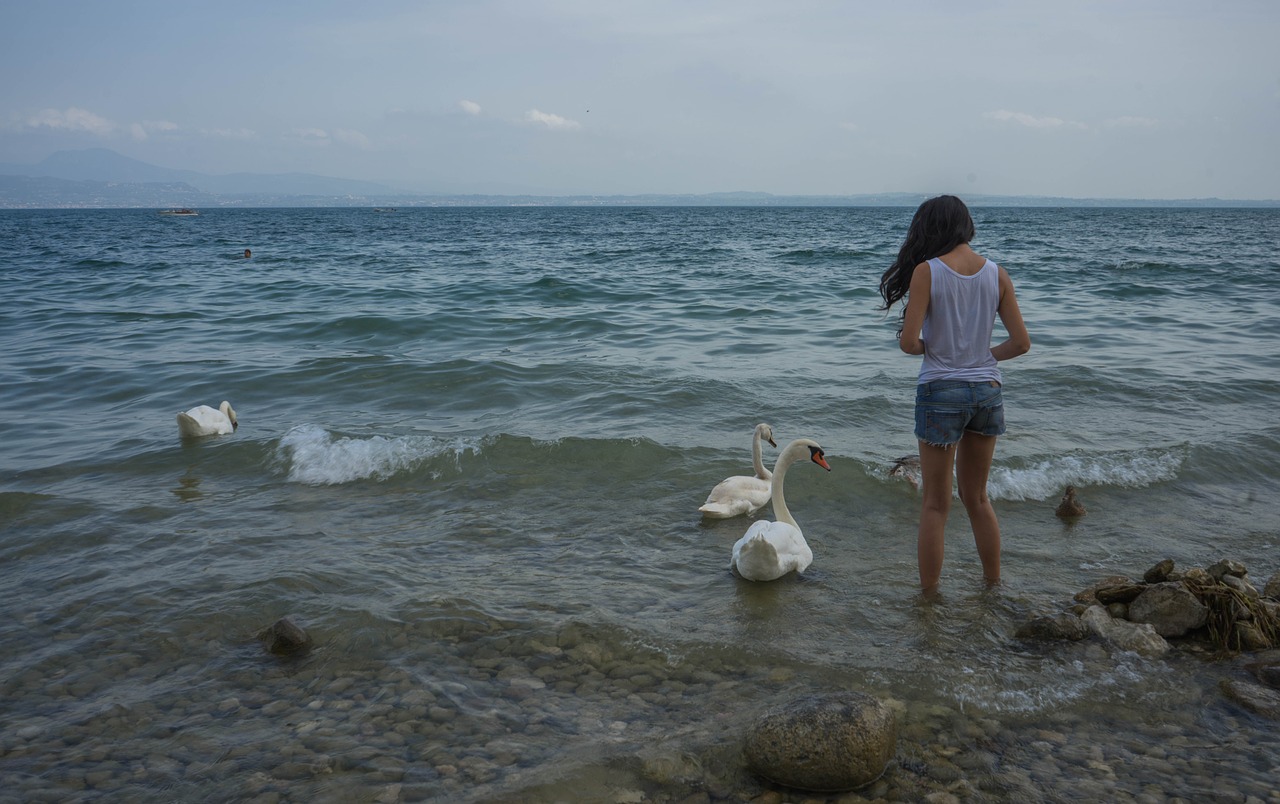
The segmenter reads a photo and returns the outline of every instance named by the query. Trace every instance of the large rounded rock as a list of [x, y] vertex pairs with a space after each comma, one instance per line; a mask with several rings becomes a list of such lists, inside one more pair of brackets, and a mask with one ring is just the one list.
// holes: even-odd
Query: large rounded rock
[[1104, 606], [1116, 603], [1130, 603], [1138, 597], [1149, 588], [1147, 584], [1130, 582], [1101, 587], [1095, 590], [1095, 595], [1098, 602]]
[[1280, 692], [1250, 681], [1235, 679], [1223, 679], [1220, 683], [1220, 687], [1227, 696], [1248, 710], [1268, 718], [1280, 720]]
[[1053, 616], [1045, 615], [1036, 617], [1019, 628], [1015, 634], [1016, 638], [1034, 640], [1081, 640], [1088, 636], [1090, 632], [1079, 616], [1069, 613], [1061, 613]]
[[1264, 589], [1264, 595], [1274, 599], [1280, 599], [1280, 572], [1276, 572], [1266, 583]]
[[311, 636], [289, 616], [285, 616], [260, 632], [258, 638], [269, 652], [280, 656], [295, 657], [303, 656], [311, 650], [313, 643]]
[[1166, 558], [1147, 570], [1143, 577], [1144, 582], [1151, 584], [1164, 582], [1168, 580], [1175, 567], [1175, 562], [1171, 559]]
[[897, 725], [893, 714], [887, 706], [872, 696], [855, 691], [803, 697], [769, 710], [757, 720], [746, 740], [745, 754], [748, 767], [755, 773], [778, 784], [800, 789], [825, 792], [851, 790], [864, 786], [881, 776], [896, 753]]
[[1192, 593], [1180, 583], [1166, 582], [1149, 586], [1129, 605], [1129, 619], [1133, 622], [1151, 624], [1162, 637], [1180, 637], [1191, 631], [1203, 627], [1207, 622], [1208, 608]]
[[1133, 651], [1148, 656], [1162, 656], [1170, 650], [1170, 644], [1158, 634], [1153, 625], [1113, 619], [1101, 605], [1094, 605], [1089, 607], [1080, 617], [1091, 631], [1110, 643], [1123, 650]]

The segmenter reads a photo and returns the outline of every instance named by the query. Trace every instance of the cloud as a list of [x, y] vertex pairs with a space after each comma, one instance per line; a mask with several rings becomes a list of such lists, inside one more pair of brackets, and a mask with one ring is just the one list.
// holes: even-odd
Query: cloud
[[371, 148], [371, 143], [368, 137], [359, 131], [342, 129], [338, 129], [333, 132], [333, 139], [340, 143], [354, 146], [358, 148], [366, 150]]
[[534, 125], [543, 126], [551, 130], [574, 130], [580, 128], [580, 123], [555, 114], [543, 112], [536, 109], [530, 109], [524, 116], [524, 122]]
[[220, 139], [236, 140], [243, 141], [252, 140], [257, 138], [257, 134], [252, 130], [244, 128], [237, 129], [211, 129], [203, 130], [202, 134], [209, 137]]
[[146, 141], [152, 133], [168, 133], [178, 131], [180, 127], [176, 124], [168, 121], [144, 121], [140, 123], [132, 123], [129, 128], [131, 136], [138, 141]]
[[1104, 125], [1111, 127], [1151, 127], [1159, 125], [1159, 121], [1155, 119], [1138, 116], [1124, 116], [1107, 120]]
[[316, 128], [295, 128], [288, 135], [290, 139], [300, 140], [305, 143], [326, 145], [331, 142], [328, 132], [322, 129]]
[[1027, 113], [1004, 110], [984, 113], [984, 117], [1003, 122], [1009, 122], [1032, 128], [1057, 128], [1066, 126], [1070, 127], [1083, 128], [1082, 124], [1066, 121], [1060, 118], [1049, 116], [1035, 116]]
[[319, 146], [328, 146], [335, 143], [352, 146], [362, 149], [371, 149], [371, 140], [361, 132], [348, 129], [335, 129], [331, 131], [325, 129], [313, 127], [300, 127], [292, 130], [285, 135], [286, 139]]
[[466, 113], [472, 115], [477, 115], [481, 114], [482, 110], [480, 105], [473, 101], [464, 99], [458, 102], [458, 106]]
[[91, 133], [100, 136], [107, 136], [115, 130], [116, 126], [105, 118], [83, 109], [70, 107], [64, 110], [48, 109], [41, 110], [26, 120], [26, 126], [30, 128], [46, 128], [69, 131], [79, 131]]

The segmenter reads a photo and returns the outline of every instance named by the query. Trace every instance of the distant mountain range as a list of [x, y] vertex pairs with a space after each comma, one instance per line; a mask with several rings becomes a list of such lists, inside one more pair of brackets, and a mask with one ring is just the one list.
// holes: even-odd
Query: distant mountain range
[[[107, 148], [56, 152], [39, 163], [28, 165], [0, 163], [0, 208], [18, 208], [357, 206], [504, 206], [527, 205], [566, 206], [915, 206], [928, 196], [916, 192], [831, 196], [787, 196], [750, 192], [673, 195], [654, 194], [597, 196], [463, 195], [435, 195], [411, 192], [376, 183], [300, 173], [267, 174], [243, 173], [216, 175], [165, 168], [132, 159]], [[1157, 200], [965, 195], [971, 206], [1045, 206], [1280, 207], [1280, 201], [1238, 201], [1215, 199]]]
[[0, 207], [43, 205], [66, 206], [261, 205], [264, 199], [291, 197], [340, 198], [402, 195], [403, 191], [380, 184], [299, 173], [269, 174], [243, 173], [216, 175], [160, 167], [127, 157], [108, 149], [96, 148], [76, 151], [60, 151], [33, 165], [0, 164]]

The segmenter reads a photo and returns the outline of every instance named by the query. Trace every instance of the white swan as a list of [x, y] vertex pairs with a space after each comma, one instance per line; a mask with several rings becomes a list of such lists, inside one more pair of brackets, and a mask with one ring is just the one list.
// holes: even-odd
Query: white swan
[[776, 522], [760, 521], [753, 524], [733, 548], [730, 568], [747, 580], [767, 581], [776, 579], [792, 571], [802, 573], [812, 562], [813, 554], [785, 503], [783, 488], [786, 471], [791, 464], [805, 457], [830, 472], [823, 449], [811, 439], [797, 439], [788, 444], [776, 461], [773, 478], [772, 501]]
[[756, 476], [730, 476], [714, 487], [699, 510], [707, 518], [729, 518], [759, 510], [770, 500], [772, 474], [763, 464], [761, 452], [761, 441], [766, 440], [773, 448], [777, 446], [773, 438], [771, 426], [762, 422], [755, 427], [752, 442], [753, 464]]
[[238, 426], [237, 416], [228, 401], [223, 401], [217, 409], [204, 405], [198, 406], [177, 415], [180, 437], [191, 438], [211, 435], [232, 433]]

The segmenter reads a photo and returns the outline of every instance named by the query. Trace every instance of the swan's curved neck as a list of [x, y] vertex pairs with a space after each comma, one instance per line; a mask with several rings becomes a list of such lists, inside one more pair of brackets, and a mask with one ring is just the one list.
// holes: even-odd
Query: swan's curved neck
[[786, 523], [798, 528], [798, 525], [790, 513], [784, 498], [784, 481], [786, 473], [791, 464], [795, 462], [803, 455], [808, 455], [809, 451], [807, 445], [794, 445], [783, 452], [776, 461], [772, 482], [771, 499], [774, 512], [777, 521]]
[[753, 438], [752, 448], [754, 469], [757, 477], [763, 480], [769, 480], [772, 476], [772, 472], [764, 466], [762, 458], [762, 440], [760, 432], [757, 430]]

